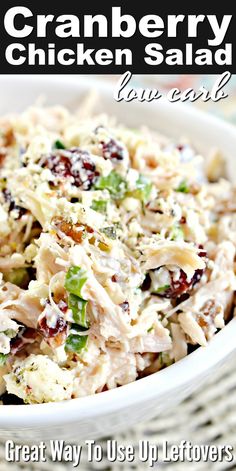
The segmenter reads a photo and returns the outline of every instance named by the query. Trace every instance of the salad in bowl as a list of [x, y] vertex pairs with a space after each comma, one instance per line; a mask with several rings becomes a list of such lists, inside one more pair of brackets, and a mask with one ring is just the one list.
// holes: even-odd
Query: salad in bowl
[[217, 150], [202, 158], [186, 139], [168, 139], [143, 127], [133, 129], [119, 124], [106, 115], [86, 116], [80, 111], [72, 113], [62, 106], [47, 107], [33, 106], [21, 113], [2, 117], [0, 121], [0, 222], [0, 391], [2, 404], [17, 403], [30, 404], [61, 401], [91, 395], [121, 386], [163, 369], [185, 357], [199, 346], [205, 346], [232, 316], [234, 312], [236, 228], [236, 194], [234, 186], [225, 178], [224, 158]]

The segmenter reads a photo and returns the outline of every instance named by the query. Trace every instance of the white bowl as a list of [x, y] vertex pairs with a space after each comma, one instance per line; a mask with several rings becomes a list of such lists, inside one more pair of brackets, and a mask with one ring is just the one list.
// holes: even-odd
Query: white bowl
[[[83, 440], [105, 436], [133, 425], [139, 421], [146, 420], [177, 404], [198, 388], [233, 351], [236, 345], [236, 319], [232, 319], [221, 332], [217, 334], [206, 348], [201, 348], [177, 363], [157, 373], [122, 387], [95, 395], [65, 402], [35, 405], [7, 406], [0, 406], [0, 433], [2, 437], [23, 441], [31, 441], [53, 439]], [[94, 86], [99, 95], [99, 110], [117, 116], [118, 120], [134, 127], [144, 124], [172, 137], [177, 138], [182, 135], [188, 136], [196, 147], [203, 152], [213, 146], [222, 150], [228, 162], [229, 175], [235, 176], [235, 166], [236, 132], [234, 127], [207, 114], [202, 113], [187, 105], [172, 104], [161, 101], [154, 103], [115, 103], [112, 94], [112, 86], [103, 82], [82, 77], [20, 76], [1, 76], [0, 81], [0, 114], [10, 111], [20, 111], [35, 101], [39, 95], [45, 95], [48, 104], [61, 104], [77, 108], [82, 94]]]

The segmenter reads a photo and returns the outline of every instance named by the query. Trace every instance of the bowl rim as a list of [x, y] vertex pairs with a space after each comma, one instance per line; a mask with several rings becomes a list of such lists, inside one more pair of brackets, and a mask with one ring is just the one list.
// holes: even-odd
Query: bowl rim
[[[236, 348], [235, 338], [236, 334], [236, 318], [233, 318], [221, 331], [216, 334], [206, 347], [200, 347], [192, 353], [176, 363], [158, 372], [123, 386], [105, 392], [61, 402], [25, 405], [0, 405], [0, 426], [9, 429], [20, 429], [43, 426], [44, 428], [76, 422], [82, 419], [91, 420], [98, 416], [126, 410], [131, 406], [150, 400], [158, 396], [163, 400], [173, 388], [173, 383], [175, 388], [183, 387], [197, 378], [204, 375], [207, 371], [220, 363]], [[81, 87], [88, 89], [95, 85], [102, 94], [112, 94], [113, 86], [109, 83], [105, 83], [99, 78], [95, 79], [87, 76], [80, 76], [24, 75], [20, 76], [8, 75], [1, 75], [0, 84], [19, 83], [43, 83], [67, 85], [69, 81], [78, 91]], [[159, 102], [159, 112], [174, 106], [177, 111], [183, 113], [188, 118], [207, 123], [210, 127], [219, 126], [236, 140], [236, 130], [233, 125], [202, 111], [180, 103], [169, 103], [163, 97]], [[142, 104], [140, 105], [155, 108], [155, 103]], [[224, 349], [224, 354], [222, 357], [222, 345]], [[30, 412], [26, 415], [26, 408]]]

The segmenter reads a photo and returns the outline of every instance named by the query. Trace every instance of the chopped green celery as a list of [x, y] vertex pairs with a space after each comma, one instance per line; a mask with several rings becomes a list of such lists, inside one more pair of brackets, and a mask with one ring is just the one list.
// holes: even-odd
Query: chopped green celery
[[83, 350], [86, 347], [88, 336], [80, 336], [76, 334], [70, 334], [67, 339], [65, 345], [65, 350], [68, 352], [80, 353], [82, 349]]
[[4, 366], [7, 360], [8, 356], [8, 354], [6, 354], [0, 353], [0, 366]]
[[68, 305], [72, 312], [73, 316], [73, 321], [77, 324], [83, 327], [87, 328], [88, 326], [86, 318], [86, 311], [87, 301], [84, 300], [77, 296], [73, 294], [69, 294]]
[[77, 325], [73, 324], [72, 323], [71, 332], [69, 335], [66, 340], [65, 346], [65, 350], [68, 352], [80, 353], [82, 349], [83, 350], [86, 347], [88, 339], [88, 336], [86, 335], [81, 336], [80, 334], [81, 330]]
[[136, 182], [136, 189], [132, 192], [130, 192], [131, 196], [138, 199], [144, 203], [148, 203], [147, 202], [149, 199], [152, 189], [152, 184], [149, 179], [148, 179], [142, 175], [140, 175]]
[[179, 187], [177, 187], [175, 191], [177, 192], [188, 193], [189, 193], [189, 188], [186, 180], [184, 180], [180, 183]]
[[57, 149], [66, 149], [66, 148], [63, 143], [59, 140], [56, 140], [54, 144], [54, 147]]
[[78, 296], [83, 299], [84, 297], [82, 294], [82, 289], [88, 278], [87, 274], [85, 270], [78, 266], [73, 266], [71, 267], [70, 267], [66, 275], [65, 284], [65, 289], [71, 294]]
[[9, 282], [18, 286], [21, 288], [27, 288], [28, 285], [30, 280], [29, 274], [26, 268], [15, 268], [10, 271], [5, 273], [4, 276], [4, 281]]
[[176, 226], [175, 226], [170, 233], [170, 237], [172, 241], [175, 240], [183, 240], [184, 238], [184, 233], [182, 229], [180, 227]]
[[126, 192], [127, 188], [127, 183], [123, 177], [114, 171], [111, 171], [109, 175], [105, 176], [100, 176], [95, 184], [95, 189], [100, 190], [102, 190], [107, 189], [110, 193], [113, 199], [122, 199], [124, 196]]
[[91, 208], [96, 211], [101, 213], [105, 214], [107, 209], [107, 201], [105, 200], [96, 200], [92, 201], [92, 203]]
[[166, 291], [166, 290], [170, 288], [170, 285], [164, 285], [160, 287], [156, 290], [154, 291], [156, 292], [152, 292], [155, 294], [162, 293]]
[[115, 227], [113, 226], [108, 226], [110, 227], [106, 227], [102, 229], [99, 230], [103, 233], [109, 238], [113, 240], [115, 240], [117, 236]]

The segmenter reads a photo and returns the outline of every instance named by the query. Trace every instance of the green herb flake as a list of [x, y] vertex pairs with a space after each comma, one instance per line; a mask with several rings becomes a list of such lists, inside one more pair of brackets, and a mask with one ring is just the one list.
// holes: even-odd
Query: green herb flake
[[127, 183], [123, 177], [114, 171], [113, 171], [107, 176], [100, 176], [95, 184], [95, 189], [100, 190], [102, 190], [107, 189], [110, 193], [113, 199], [122, 199], [124, 196], [126, 192], [127, 188]]
[[59, 149], [57, 150], [62, 150], [66, 149], [66, 148], [63, 143], [59, 140], [56, 140], [54, 144], [54, 148]]
[[152, 325], [147, 331], [147, 333], [151, 333], [149, 332], [153, 331], [154, 327]]
[[76, 334], [71, 333], [68, 337], [65, 344], [65, 350], [68, 352], [80, 353], [86, 346], [87, 344], [88, 336], [83, 336]]
[[73, 321], [77, 324], [83, 327], [88, 328], [88, 326], [86, 318], [86, 311], [87, 301], [84, 300], [77, 296], [73, 294], [69, 294], [68, 303], [68, 305], [72, 312], [73, 317]]
[[163, 293], [168, 289], [170, 288], [170, 285], [164, 285], [160, 287], [153, 293], [156, 294]]
[[175, 226], [170, 233], [170, 239], [173, 241], [179, 240], [183, 240], [184, 238], [184, 234], [183, 230], [180, 227], [176, 226]]
[[183, 180], [180, 184], [178, 188], [176, 188], [175, 192], [176, 190], [176, 192], [189, 193], [189, 188], [186, 180]]
[[103, 233], [109, 238], [113, 240], [114, 240], [118, 237], [117, 236], [116, 230], [114, 226], [108, 226], [110, 227], [106, 227], [102, 229], [99, 230]]
[[0, 366], [4, 366], [7, 360], [8, 356], [8, 354], [6, 354], [0, 353]]
[[107, 201], [103, 200], [94, 200], [92, 203], [91, 208], [96, 211], [101, 213], [105, 214], [107, 210]]
[[82, 289], [88, 278], [87, 274], [85, 270], [78, 266], [74, 266], [70, 267], [66, 275], [65, 284], [65, 289], [71, 294], [73, 294], [83, 299], [82, 290]]
[[152, 189], [152, 184], [149, 179], [148, 179], [142, 175], [140, 175], [136, 182], [136, 188], [131, 194], [133, 197], [138, 199], [144, 203], [144, 204], [147, 203], [150, 197]]

